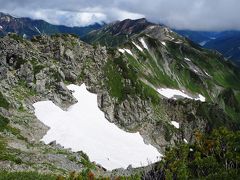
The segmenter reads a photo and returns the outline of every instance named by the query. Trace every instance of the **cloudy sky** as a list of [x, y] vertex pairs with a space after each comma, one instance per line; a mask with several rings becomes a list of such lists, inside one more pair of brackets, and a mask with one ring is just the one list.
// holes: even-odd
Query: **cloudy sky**
[[143, 17], [157, 23], [162, 23], [174, 28], [181, 29], [204, 30], [240, 30], [240, 0], [0, 0], [1, 8], [0, 6], [0, 11], [11, 14], [18, 17], [29, 17], [37, 19], [43, 19], [54, 24], [63, 24], [69, 26], [83, 26], [91, 24], [95, 22], [111, 22], [117, 20], [122, 20], [128, 18], [135, 19]]

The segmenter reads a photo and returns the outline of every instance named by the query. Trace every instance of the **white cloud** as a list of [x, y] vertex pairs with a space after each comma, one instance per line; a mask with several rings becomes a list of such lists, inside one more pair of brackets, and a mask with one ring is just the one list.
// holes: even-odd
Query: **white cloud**
[[143, 14], [138, 13], [134, 13], [123, 10], [122, 10], [115, 8], [113, 9], [107, 11], [107, 9], [105, 12], [108, 16], [109, 21], [119, 20], [130, 19], [137, 19], [145, 17]]
[[96, 22], [100, 22], [107, 21], [107, 18], [105, 14], [100, 12], [93, 12], [89, 11], [81, 12], [75, 12], [59, 10], [46, 9], [42, 9], [25, 11], [22, 9], [18, 9], [14, 11], [12, 15], [19, 17], [30, 17], [36, 19], [42, 19], [50, 23], [59, 25], [76, 26], [84, 26], [92, 24]]
[[171, 27], [181, 29], [204, 30], [227, 30], [236, 29], [240, 30], [240, 25], [239, 21], [240, 17], [240, 13], [239, 9], [240, 5], [240, 0], [180, 0], [150, 0], [146, 1], [136, 0], [90, 0], [70, 0], [66, 1], [62, 0], [43, 0], [39, 1], [21, 0], [13, 0], [9, 1], [5, 0], [0, 0], [1, 5], [0, 10], [6, 12], [13, 13], [19, 16], [26, 16], [35, 17], [37, 13], [39, 18], [55, 23], [59, 23], [67, 25], [86, 25], [92, 22], [106, 21], [107, 22], [129, 18], [135, 19], [138, 18], [145, 17], [150, 20], [159, 23], [163, 23]]

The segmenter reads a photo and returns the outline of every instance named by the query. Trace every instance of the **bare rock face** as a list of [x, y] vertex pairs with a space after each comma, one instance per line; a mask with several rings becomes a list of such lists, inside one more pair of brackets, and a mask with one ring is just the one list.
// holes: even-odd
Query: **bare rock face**
[[[0, 163], [0, 168], [11, 171], [32, 170], [36, 170], [42, 172], [54, 172], [56, 173], [64, 171], [79, 171], [84, 167], [80, 162], [82, 157], [81, 154], [77, 154], [58, 146], [48, 146], [39, 142], [46, 133], [48, 128], [34, 117], [32, 104], [37, 101], [49, 99], [59, 106], [64, 109], [76, 102], [71, 93], [66, 87], [65, 78], [71, 81], [68, 83], [77, 83], [78, 77], [82, 71], [83, 63], [87, 56], [93, 53], [91, 49], [83, 54], [81, 48], [89, 49], [81, 44], [84, 44], [72, 36], [66, 37], [77, 43], [75, 49], [69, 40], [69, 44], [64, 44], [65, 40], [61, 37], [50, 38], [46, 36], [39, 37], [39, 39], [33, 39], [34, 43], [23, 39], [20, 43], [10, 36], [7, 36], [0, 39], [0, 81], [1, 79], [0, 90], [4, 98], [9, 103], [8, 108], [4, 107], [0, 107], [0, 115], [9, 119], [11, 127], [19, 130], [19, 134], [12, 134], [12, 132], [0, 132], [1, 136], [5, 137], [8, 141], [10, 150], [9, 152], [16, 150], [20, 152], [18, 156], [21, 160], [22, 164], [18, 164], [8, 161]], [[33, 166], [27, 165], [25, 163], [33, 163]], [[58, 151], [64, 153], [59, 155]], [[58, 55], [54, 52], [60, 52]]]
[[39, 93], [43, 93], [45, 90], [46, 80], [47, 82], [46, 78], [47, 78], [46, 74], [42, 71], [40, 73], [36, 74], [36, 92]]

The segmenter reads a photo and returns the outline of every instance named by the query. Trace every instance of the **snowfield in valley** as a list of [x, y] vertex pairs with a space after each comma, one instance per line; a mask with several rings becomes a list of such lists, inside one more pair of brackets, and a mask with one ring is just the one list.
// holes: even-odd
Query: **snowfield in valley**
[[157, 149], [150, 145], [145, 144], [142, 137], [139, 133], [130, 133], [122, 130], [112, 123], [105, 119], [104, 114], [98, 107], [97, 102], [97, 95], [93, 94], [86, 90], [84, 83], [80, 86], [74, 85], [69, 85], [68, 88], [73, 91], [73, 95], [78, 101], [78, 103], [74, 104], [66, 111], [64, 111], [57, 106], [51, 101], [44, 101], [38, 102], [33, 105], [35, 108], [35, 114], [40, 121], [50, 127], [50, 129], [42, 140], [47, 144], [55, 140], [60, 144], [66, 148], [70, 148], [74, 151], [82, 151], [88, 154], [90, 160], [100, 164], [109, 170], [122, 167], [127, 168], [130, 164], [134, 167], [138, 167], [147, 165], [151, 162], [156, 162], [161, 156]]

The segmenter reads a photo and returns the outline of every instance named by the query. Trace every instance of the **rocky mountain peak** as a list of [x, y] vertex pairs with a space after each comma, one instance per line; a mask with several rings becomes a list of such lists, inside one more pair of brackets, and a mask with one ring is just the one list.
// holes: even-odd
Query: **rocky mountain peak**
[[143, 30], [147, 27], [153, 24], [149, 22], [144, 18], [135, 20], [127, 19], [122, 21], [118, 21], [110, 25], [103, 29], [103, 31], [107, 31], [112, 33], [114, 35], [130, 35], [136, 33], [138, 33]]
[[15, 19], [11, 16], [7, 14], [1, 13], [0, 14], [0, 24], [4, 25], [4, 23], [8, 23], [7, 24], [11, 22], [11, 21]]

